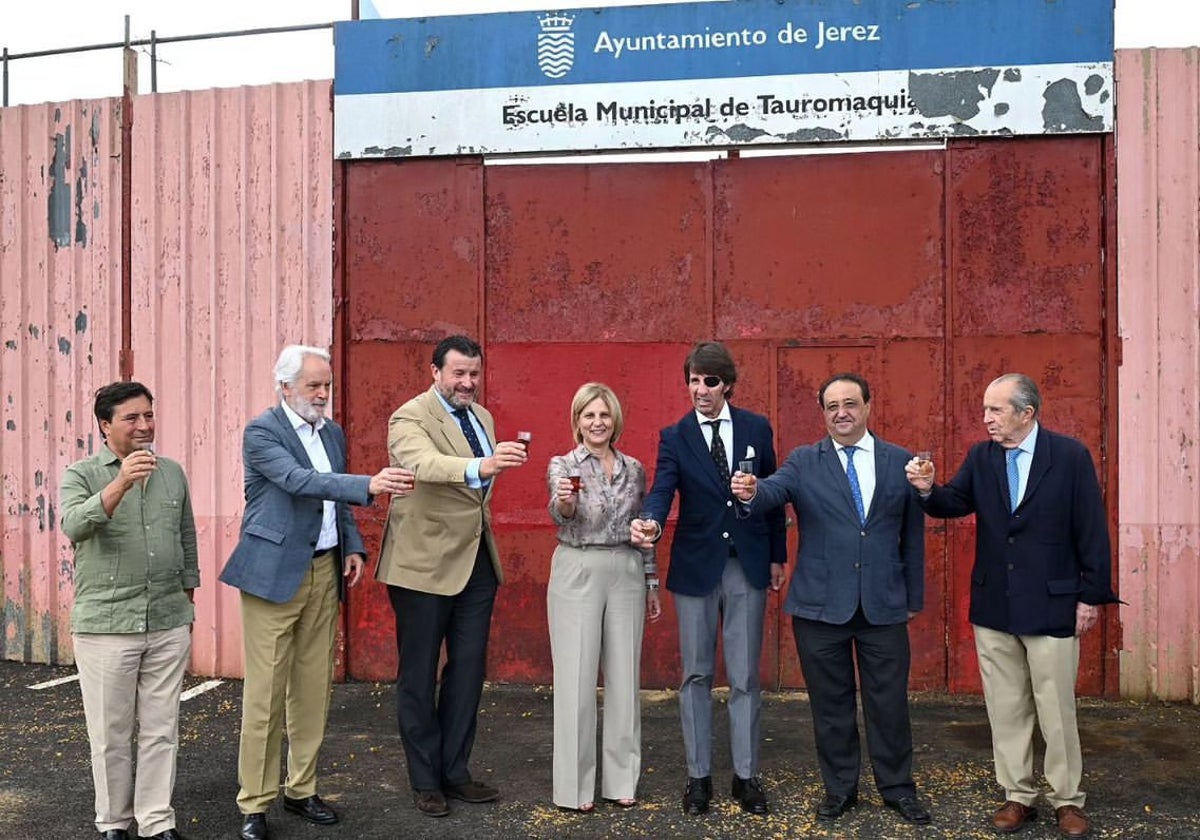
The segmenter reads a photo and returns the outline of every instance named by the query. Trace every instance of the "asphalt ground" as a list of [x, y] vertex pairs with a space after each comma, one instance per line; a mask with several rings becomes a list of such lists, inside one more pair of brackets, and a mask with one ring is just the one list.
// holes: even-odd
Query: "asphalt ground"
[[[822, 791], [814, 754], [809, 705], [802, 691], [765, 695], [762, 719], [761, 777], [773, 808], [767, 818], [743, 814], [729, 796], [730, 772], [725, 711], [718, 698], [714, 754], [714, 804], [708, 815], [688, 818], [678, 806], [685, 775], [675, 692], [646, 692], [643, 697], [643, 768], [639, 806], [627, 810], [601, 802], [592, 814], [561, 811], [550, 803], [552, 704], [548, 688], [489, 684], [484, 696], [472, 772], [503, 790], [500, 801], [478, 806], [451, 801], [452, 815], [438, 820], [420, 815], [413, 808], [394, 716], [394, 692], [391, 684], [351, 683], [335, 685], [319, 780], [320, 794], [343, 816], [339, 826], [313, 827], [275, 805], [268, 816], [272, 840], [373, 840], [384, 838], [857, 838], [996, 838], [988, 820], [1002, 798], [993, 780], [988, 723], [980, 698], [925, 694], [913, 696], [915, 777], [934, 819], [930, 827], [909, 826], [881, 804], [865, 762], [859, 805], [836, 823], [817, 823], [812, 810]], [[1080, 723], [1093, 838], [1200, 838], [1200, 708], [1188, 705], [1081, 700]], [[74, 669], [6, 662], [0, 664], [0, 838], [94, 838], [88, 745], [77, 681], [32, 691], [29, 686], [72, 675]], [[227, 680], [183, 703], [175, 804], [180, 832], [189, 840], [236, 838], [240, 819], [234, 804], [241, 683]], [[1051, 812], [1042, 804], [1040, 818], [1016, 837], [1057, 838]], [[188, 677], [185, 690], [209, 681]]]

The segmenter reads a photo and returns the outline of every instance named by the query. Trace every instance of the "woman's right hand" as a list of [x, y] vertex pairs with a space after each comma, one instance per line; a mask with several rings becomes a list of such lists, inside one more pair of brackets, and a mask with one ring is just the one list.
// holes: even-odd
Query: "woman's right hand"
[[578, 493], [573, 489], [573, 485], [569, 477], [561, 477], [556, 480], [555, 491], [555, 500], [561, 504], [565, 503], [574, 504], [577, 500]]

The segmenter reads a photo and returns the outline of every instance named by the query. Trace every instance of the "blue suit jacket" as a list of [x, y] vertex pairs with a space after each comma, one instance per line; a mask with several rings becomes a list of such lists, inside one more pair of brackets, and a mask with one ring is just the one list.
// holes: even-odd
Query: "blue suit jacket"
[[256, 417], [246, 427], [243, 439], [245, 509], [238, 543], [220, 575], [220, 580], [245, 592], [281, 604], [293, 598], [311, 564], [320, 533], [325, 499], [337, 502], [338, 544], [342, 558], [352, 554], [365, 554], [363, 542], [347, 504], [369, 504], [369, 476], [346, 475], [346, 445], [343, 430], [327, 418], [320, 432], [333, 472], [325, 473], [316, 471], [282, 407], [277, 406]]
[[[665, 522], [676, 491], [679, 495], [678, 521], [671, 549], [666, 589], [681, 595], [704, 596], [713, 591], [720, 581], [733, 544], [747, 580], [756, 588], [765, 589], [770, 583], [770, 563], [786, 563], [785, 521], [782, 509], [739, 519], [729, 486], [720, 477], [694, 411], [690, 411], [676, 424], [661, 430], [654, 483], [642, 507], [660, 523]], [[776, 464], [772, 430], [766, 417], [730, 406], [733, 431], [733, 464], [744, 459], [748, 447], [754, 447], [755, 474], [761, 477], [775, 472]]]
[[1091, 454], [1080, 441], [1039, 427], [1025, 495], [1015, 512], [1010, 512], [1004, 448], [991, 440], [974, 444], [955, 476], [945, 485], [936, 486], [922, 505], [931, 516], [946, 518], [976, 513], [976, 553], [971, 583], [970, 620], [973, 624], [1018, 635], [1074, 636], [1077, 601], [1097, 605], [1119, 601], [1111, 589], [1111, 552], [1106, 516]]
[[756, 495], [748, 507], [751, 512], [779, 508], [790, 501], [796, 513], [801, 542], [784, 609], [791, 615], [832, 624], [845, 624], [861, 605], [866, 619], [874, 625], [899, 624], [924, 606], [924, 518], [916, 493], [907, 481], [904, 466], [911, 456], [906, 451], [875, 436], [875, 489], [865, 524], [860, 523], [846, 474], [832, 440], [827, 437], [816, 443], [796, 448], [773, 476], [758, 482]]

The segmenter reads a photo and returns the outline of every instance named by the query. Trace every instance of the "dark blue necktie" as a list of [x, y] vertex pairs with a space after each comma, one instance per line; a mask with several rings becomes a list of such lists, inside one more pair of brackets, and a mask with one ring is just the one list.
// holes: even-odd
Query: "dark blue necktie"
[[459, 408], [452, 412], [458, 420], [459, 424], [468, 443], [474, 455], [479, 458], [486, 457], [478, 437], [476, 433], [467, 408]]
[[1014, 511], [1019, 503], [1019, 472], [1017, 463], [1017, 459], [1020, 454], [1020, 449], [1011, 449], [1006, 452], [1007, 466], [1007, 472], [1010, 506], [1010, 511]]
[[847, 462], [846, 471], [854, 504], [860, 520], [860, 524], [865, 524], [865, 512], [862, 491], [854, 464], [853, 457], [858, 447], [852, 445], [843, 447]]
[[725, 487], [729, 488], [731, 478], [727, 453], [719, 431], [722, 420], [704, 421], [712, 428], [712, 441], [710, 447], [710, 451], [718, 470], [720, 476]]

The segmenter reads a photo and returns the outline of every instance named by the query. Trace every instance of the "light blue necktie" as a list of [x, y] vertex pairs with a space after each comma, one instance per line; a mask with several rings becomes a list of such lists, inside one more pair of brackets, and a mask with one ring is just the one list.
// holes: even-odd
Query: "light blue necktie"
[[847, 461], [846, 471], [854, 504], [860, 520], [860, 524], [865, 524], [865, 511], [862, 492], [853, 459], [857, 447], [852, 445], [843, 448]]
[[1010, 511], [1014, 511], [1018, 505], [1019, 501], [1020, 479], [1017, 463], [1017, 459], [1021, 451], [1018, 447], [1006, 451], [1007, 469], [1007, 477], [1009, 490], [1010, 504]]

